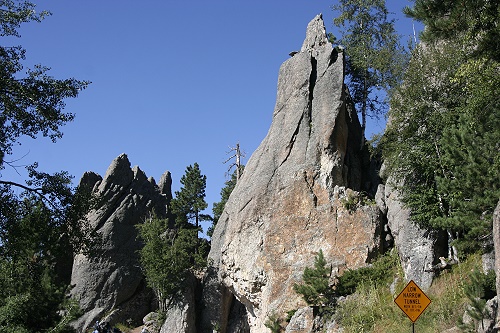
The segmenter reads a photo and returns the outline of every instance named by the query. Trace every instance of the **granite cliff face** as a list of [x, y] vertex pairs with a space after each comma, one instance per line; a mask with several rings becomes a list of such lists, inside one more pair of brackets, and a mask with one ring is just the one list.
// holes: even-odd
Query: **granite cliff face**
[[71, 283], [73, 285], [72, 294], [78, 301], [85, 314], [73, 325], [83, 332], [97, 320], [106, 319], [112, 323], [125, 321], [129, 319], [140, 323], [145, 315], [151, 310], [153, 305], [153, 293], [147, 288], [139, 264], [137, 252], [141, 245], [137, 238], [136, 224], [141, 223], [154, 211], [158, 216], [165, 216], [168, 202], [171, 197], [171, 178], [167, 171], [162, 177], [158, 187], [152, 178], [147, 178], [143, 171], [136, 167], [132, 168], [126, 155], [122, 154], [113, 161], [107, 171], [104, 179], [95, 173], [86, 172], [79, 183], [91, 189], [98, 205], [88, 213], [87, 219], [91, 226], [96, 230], [102, 241], [102, 247], [92, 256], [77, 254], [74, 258]]
[[356, 268], [366, 265], [367, 261], [382, 250], [382, 226], [380, 212], [376, 205], [364, 206], [350, 212], [343, 203], [363, 190], [370, 190], [369, 161], [365, 151], [361, 149], [361, 127], [345, 86], [343, 53], [337, 50], [328, 42], [321, 14], [309, 22], [305, 40], [300, 51], [282, 64], [279, 73], [277, 99], [271, 126], [266, 137], [248, 161], [243, 175], [230, 197], [213, 235], [210, 257], [214, 265], [209, 271], [218, 276], [218, 280], [223, 286], [213, 293], [207, 290], [206, 302], [212, 307], [221, 304], [220, 311], [205, 318], [205, 324], [216, 322], [225, 331], [227, 318], [231, 316], [231, 299], [245, 306], [250, 332], [263, 332], [266, 319], [272, 312], [281, 313], [305, 305], [292, 288], [293, 284], [300, 281], [304, 268], [311, 265], [320, 248], [336, 274], [347, 268]]

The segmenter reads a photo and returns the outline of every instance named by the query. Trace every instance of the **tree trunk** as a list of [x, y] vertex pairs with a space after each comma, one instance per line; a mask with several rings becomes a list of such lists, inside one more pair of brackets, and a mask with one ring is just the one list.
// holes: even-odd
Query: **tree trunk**
[[[500, 269], [500, 200], [499, 200], [493, 215], [493, 235], [494, 245], [495, 261], [496, 281], [497, 299], [500, 299], [500, 273], [499, 275]], [[495, 327], [500, 330], [500, 311], [497, 311], [497, 314]]]

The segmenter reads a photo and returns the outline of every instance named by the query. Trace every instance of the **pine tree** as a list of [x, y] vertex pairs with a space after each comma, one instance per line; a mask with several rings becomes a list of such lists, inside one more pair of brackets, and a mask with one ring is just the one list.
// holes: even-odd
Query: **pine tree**
[[425, 24], [425, 28], [422, 32], [421, 36], [423, 41], [427, 43], [439, 42], [445, 40], [456, 40], [459, 38], [465, 38], [475, 45], [469, 45], [473, 50], [473, 54], [478, 57], [485, 57], [500, 61], [500, 1], [496, 0], [449, 0], [445, 1], [429, 0], [416, 0], [413, 7], [406, 7], [404, 10], [405, 14]]
[[[68, 317], [61, 317], [62, 310], [68, 303], [65, 294], [69, 278], [67, 271], [72, 260], [72, 253], [91, 248], [90, 234], [81, 219], [89, 205], [84, 199], [89, 198], [71, 187], [71, 176], [65, 171], [50, 174], [40, 171], [36, 163], [27, 167], [29, 179], [26, 183], [17, 183], [0, 176], [0, 332], [40, 332], [65, 328]], [[39, 65], [24, 69], [26, 50], [20, 46], [0, 46], [0, 171], [8, 165], [14, 167], [8, 158], [25, 138], [49, 137], [54, 143], [63, 136], [61, 127], [74, 119], [74, 115], [65, 111], [65, 99], [76, 97], [90, 83], [73, 79], [56, 79], [49, 75], [49, 68]], [[41, 22], [50, 12], [37, 10], [36, 5], [29, 1], [0, 0], [0, 37], [20, 37], [18, 30], [24, 22]]]
[[331, 272], [331, 267], [328, 267], [322, 251], [321, 249], [315, 258], [315, 259], [313, 268], [305, 267], [302, 279], [303, 283], [299, 284], [295, 283], [293, 286], [294, 291], [301, 295], [308, 305], [323, 307], [331, 301], [332, 293], [333, 292], [329, 284], [329, 280]]
[[[476, 27], [466, 25], [460, 33], [447, 34], [439, 33], [427, 35], [428, 43], [415, 49], [402, 86], [398, 90], [391, 102], [391, 120], [383, 139], [385, 161], [389, 171], [398, 179], [404, 179], [404, 185], [400, 188], [405, 204], [411, 208], [412, 218], [423, 227], [446, 230], [462, 256], [485, 248], [491, 236], [491, 215], [500, 195], [500, 168], [498, 144], [500, 140], [500, 111], [498, 63], [489, 52], [478, 52], [477, 43], [481, 40], [470, 36]], [[437, 2], [417, 1], [415, 5], [444, 6], [439, 12], [448, 13], [453, 2]], [[416, 7], [412, 13], [419, 18], [424, 7]], [[443, 21], [448, 20], [448, 14], [444, 14]]]
[[144, 271], [149, 286], [154, 290], [158, 300], [160, 310], [165, 311], [170, 301], [179, 295], [185, 287], [184, 283], [186, 279], [188, 272], [193, 266], [193, 257], [197, 243], [197, 232], [195, 228], [188, 229], [184, 228], [174, 229], [169, 229], [169, 219], [164, 219], [152, 218], [144, 223], [138, 225], [139, 234], [144, 243], [143, 247], [140, 251], [140, 255], [141, 265]]
[[379, 96], [389, 95], [394, 87], [398, 86], [402, 78], [403, 69], [407, 63], [408, 55], [406, 51], [399, 43], [400, 37], [394, 29], [394, 20], [389, 20], [385, 0], [341, 0], [332, 8], [341, 14], [334, 20], [334, 24], [341, 29], [342, 36], [339, 42], [345, 49], [347, 84], [357, 109], [361, 114], [362, 136], [365, 132], [367, 115], [377, 116], [386, 112], [387, 106], [386, 99]]
[[202, 175], [198, 164], [194, 162], [194, 165], [189, 165], [186, 169], [185, 173], [181, 178], [180, 182], [183, 185], [180, 190], [175, 192], [175, 197], [171, 202], [172, 211], [176, 218], [176, 224], [179, 226], [186, 226], [189, 222], [198, 229], [200, 226], [200, 221], [206, 218], [200, 213], [209, 206], [208, 205], [205, 200], [206, 176]]
[[[465, 285], [464, 292], [468, 300], [469, 304], [466, 310], [466, 312], [472, 320], [467, 324], [462, 321], [459, 323], [459, 327], [464, 331], [471, 332], [475, 332], [478, 325], [483, 325], [483, 321], [485, 319], [493, 319], [486, 306], [487, 300], [492, 298], [496, 295], [495, 284], [495, 272], [491, 269], [487, 274], [483, 273], [481, 269], [475, 268], [468, 276], [469, 279]], [[484, 326], [482, 328], [484, 331]]]
[[[225, 187], [222, 188], [220, 193], [221, 197], [220, 201], [213, 204], [212, 215], [213, 213], [212, 226], [207, 230], [207, 235], [211, 237], [216, 226], [221, 216], [227, 201], [234, 188], [236, 185], [238, 178], [238, 172], [235, 170], [231, 176], [231, 179], [225, 182]], [[241, 173], [245, 166], [240, 166]]]
[[189, 271], [195, 270], [205, 265], [209, 248], [206, 240], [202, 240], [197, 236], [200, 229], [199, 222], [205, 218], [201, 211], [207, 207], [205, 200], [206, 176], [201, 174], [198, 163], [196, 163], [187, 167], [185, 172], [180, 181], [182, 185], [181, 190], [175, 192], [176, 197], [171, 200], [170, 214], [176, 223], [171, 223], [169, 219], [152, 218], [138, 226], [139, 234], [145, 245], [140, 252], [141, 264], [144, 270], [148, 283], [156, 293], [159, 303], [160, 309], [165, 310], [168, 306], [169, 302], [179, 295], [184, 290], [185, 284]]

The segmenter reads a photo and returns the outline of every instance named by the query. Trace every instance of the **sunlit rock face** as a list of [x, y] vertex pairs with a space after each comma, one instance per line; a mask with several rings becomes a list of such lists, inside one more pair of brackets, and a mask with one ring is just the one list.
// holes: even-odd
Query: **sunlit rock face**
[[[204, 299], [208, 310], [203, 314], [204, 328], [215, 322], [222, 332], [232, 332], [229, 324], [234, 304], [244, 304], [250, 333], [267, 331], [264, 324], [270, 313], [282, 314], [305, 305], [302, 300], [293, 290], [293, 284], [300, 281], [305, 267], [313, 265], [315, 255], [322, 250], [335, 275], [348, 268], [361, 267], [381, 250], [381, 212], [375, 205], [367, 205], [349, 211], [344, 203], [350, 197], [369, 186], [369, 160], [361, 143], [361, 127], [344, 82], [344, 55], [328, 42], [322, 16], [318, 15], [308, 25], [305, 40], [300, 50], [282, 64], [279, 73], [276, 104], [269, 132], [247, 163], [243, 174], [227, 203], [213, 235], [210, 257], [213, 266], [208, 269]], [[217, 288], [213, 282], [215, 278], [220, 284]]]
[[379, 185], [376, 198], [378, 204], [381, 208], [382, 212], [386, 215], [387, 223], [386, 228], [390, 229], [394, 244], [397, 249], [404, 275], [407, 281], [413, 280], [422, 290], [427, 290], [431, 285], [436, 272], [430, 269], [436, 262], [440, 256], [448, 257], [448, 246], [446, 234], [442, 232], [430, 231], [422, 228], [412, 221], [411, 216], [411, 210], [403, 204], [401, 195], [395, 187], [393, 177], [389, 177], [386, 185]]
[[97, 204], [87, 215], [86, 220], [97, 233], [102, 243], [96, 253], [89, 256], [78, 253], [74, 258], [71, 283], [74, 287], [70, 293], [77, 299], [84, 314], [73, 326], [83, 332], [97, 320], [106, 320], [111, 323], [124, 322], [130, 319], [141, 324], [143, 317], [151, 310], [153, 303], [153, 294], [147, 287], [139, 264], [138, 251], [142, 245], [137, 238], [137, 223], [143, 223], [153, 212], [159, 216], [165, 216], [167, 204], [171, 197], [171, 174], [167, 172], [162, 176], [159, 187], [152, 178], [147, 178], [143, 171], [136, 167], [132, 168], [126, 155], [122, 154], [113, 161], [108, 169], [104, 178], [94, 173], [85, 173], [80, 183], [91, 189]]

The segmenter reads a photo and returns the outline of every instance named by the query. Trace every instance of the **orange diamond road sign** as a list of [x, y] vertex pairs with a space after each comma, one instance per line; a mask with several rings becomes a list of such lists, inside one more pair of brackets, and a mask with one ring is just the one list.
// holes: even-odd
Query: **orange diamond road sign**
[[431, 302], [431, 301], [412, 279], [395, 299], [394, 301], [399, 307], [409, 318], [413, 323], [417, 320], [420, 315], [421, 315]]

